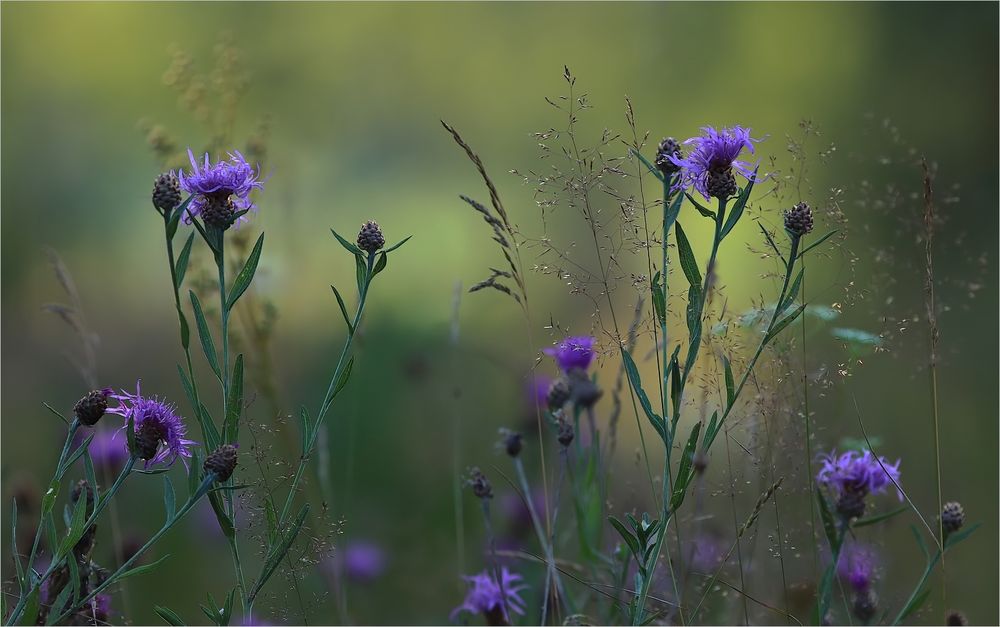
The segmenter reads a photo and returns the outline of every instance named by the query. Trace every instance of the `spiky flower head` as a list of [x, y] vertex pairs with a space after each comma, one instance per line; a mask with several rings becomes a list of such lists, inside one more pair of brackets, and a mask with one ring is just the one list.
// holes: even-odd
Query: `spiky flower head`
[[[817, 483], [826, 488], [837, 500], [837, 510], [845, 519], [860, 517], [864, 511], [864, 499], [869, 494], [878, 494], [887, 490], [890, 485], [899, 484], [899, 459], [895, 464], [891, 464], [882, 457], [877, 458], [868, 450], [861, 452], [852, 450], [839, 455], [835, 451], [822, 457], [822, 466], [816, 477]], [[902, 492], [897, 489], [898, 499], [903, 500]]]
[[863, 592], [869, 589], [876, 577], [879, 563], [877, 554], [873, 548], [867, 545], [852, 541], [846, 544], [842, 549], [839, 556], [836, 569], [838, 576], [856, 592]]
[[128, 419], [132, 419], [135, 432], [136, 449], [135, 453], [139, 458], [144, 459], [146, 468], [157, 464], [172, 465], [179, 457], [187, 468], [187, 460], [192, 456], [191, 447], [198, 443], [186, 438], [186, 426], [173, 405], [154, 397], [144, 397], [141, 392], [141, 380], [137, 382], [135, 395], [124, 391], [119, 394], [112, 394], [111, 397], [119, 401], [120, 405], [107, 411], [125, 417], [126, 423], [122, 431], [128, 428]]
[[462, 576], [470, 586], [462, 603], [451, 612], [450, 620], [454, 621], [462, 611], [483, 615], [489, 625], [505, 625], [510, 624], [509, 610], [521, 615], [525, 614], [526, 604], [519, 594], [529, 586], [521, 583], [522, 577], [504, 567], [501, 571], [501, 582], [497, 582], [496, 576], [488, 571], [472, 576]]
[[500, 432], [501, 439], [498, 443], [498, 447], [505, 451], [507, 455], [513, 458], [517, 457], [520, 453], [523, 447], [523, 435], [519, 432], [514, 431], [501, 427]]
[[569, 399], [571, 394], [569, 382], [566, 378], [560, 377], [552, 382], [547, 393], [547, 403], [550, 411], [555, 411], [562, 408]]
[[683, 154], [681, 150], [680, 145], [673, 137], [667, 137], [662, 140], [658, 146], [655, 158], [654, 164], [664, 175], [668, 176], [682, 169], [674, 160], [679, 160], [683, 159]]
[[964, 525], [965, 519], [964, 509], [959, 502], [948, 502], [943, 507], [941, 518], [943, 529], [946, 536], [960, 529]]
[[470, 487], [473, 493], [477, 498], [484, 499], [491, 499], [493, 496], [492, 487], [489, 481], [478, 467], [472, 467], [469, 472], [469, 476], [464, 483]]
[[945, 619], [945, 625], [952, 626], [964, 626], [969, 624], [967, 617], [962, 612], [955, 610], [951, 610], [947, 612]]
[[738, 125], [719, 130], [710, 126], [703, 128], [701, 135], [685, 140], [684, 145], [693, 146], [687, 158], [670, 157], [671, 161], [681, 169], [679, 180], [675, 185], [675, 189], [694, 188], [706, 198], [727, 198], [735, 194], [738, 189], [733, 171], [748, 179], [754, 177], [754, 166], [747, 162], [738, 159], [744, 148], [753, 154], [755, 150], [754, 143], [761, 141], [750, 136], [750, 129]]
[[182, 197], [179, 180], [174, 172], [170, 171], [160, 174], [154, 181], [154, 185], [152, 195], [152, 204], [159, 210], [163, 212], [168, 212], [172, 210], [181, 203]]
[[800, 202], [784, 212], [784, 228], [792, 235], [796, 237], [800, 237], [812, 231], [814, 222], [812, 212], [810, 206], [804, 202]]
[[206, 459], [203, 467], [206, 474], [214, 473], [217, 482], [226, 482], [233, 473], [238, 462], [238, 445], [234, 444], [224, 444], [216, 448]]
[[205, 154], [203, 162], [200, 166], [189, 148], [188, 153], [192, 168], [190, 173], [180, 172], [180, 188], [194, 197], [188, 207], [188, 214], [184, 216], [185, 222], [190, 223], [192, 216], [200, 216], [211, 226], [224, 230], [233, 225], [237, 220], [242, 221], [246, 219], [242, 216], [237, 218], [238, 213], [248, 211], [256, 207], [249, 197], [253, 189], [263, 189], [263, 184], [259, 179], [259, 171], [252, 168], [239, 151], [230, 152], [228, 161], [222, 160], [212, 164], [209, 154]]
[[575, 367], [586, 371], [595, 356], [594, 346], [596, 339], [591, 336], [572, 336], [566, 338], [554, 347], [543, 349], [544, 353], [554, 358], [561, 369], [567, 373]]
[[604, 393], [591, 378], [584, 369], [578, 368], [573, 368], [568, 371], [567, 376], [569, 384], [571, 398], [576, 406], [586, 408], [592, 408]]
[[113, 393], [112, 388], [102, 388], [104, 389], [93, 390], [79, 400], [74, 407], [74, 414], [81, 423], [87, 426], [94, 426], [104, 415], [108, 409], [108, 399]]
[[362, 225], [357, 238], [357, 243], [359, 247], [369, 253], [374, 253], [385, 246], [385, 239], [379, 225], [374, 220], [369, 220]]

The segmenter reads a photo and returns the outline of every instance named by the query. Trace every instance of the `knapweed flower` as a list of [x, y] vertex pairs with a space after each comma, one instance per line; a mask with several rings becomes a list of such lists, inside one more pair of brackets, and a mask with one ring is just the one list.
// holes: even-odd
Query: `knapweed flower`
[[812, 212], [810, 206], [804, 202], [799, 202], [790, 209], [785, 211], [783, 215], [784, 229], [794, 237], [800, 237], [812, 231], [814, 222]]
[[875, 579], [879, 562], [877, 554], [872, 547], [856, 542], [848, 542], [842, 549], [838, 561], [836, 570], [839, 577], [845, 582], [856, 592], [864, 592], [868, 590]]
[[169, 212], [182, 202], [182, 198], [179, 180], [174, 172], [166, 172], [158, 176], [154, 181], [154, 187], [151, 197], [153, 205], [162, 212]]
[[960, 503], [956, 502], [948, 502], [943, 507], [941, 519], [943, 530], [946, 536], [957, 531], [964, 525], [965, 519], [965, 515], [964, 510]]
[[[876, 458], [868, 449], [862, 452], [849, 451], [839, 455], [834, 452], [822, 457], [822, 466], [816, 477], [817, 483], [827, 488], [837, 498], [836, 509], [846, 519], [861, 517], [865, 509], [865, 498], [869, 493], [878, 494], [886, 491], [889, 486], [899, 483], [899, 459], [895, 464], [891, 464], [882, 457]], [[898, 499], [903, 500], [902, 492], [897, 489]]]
[[79, 421], [84, 425], [89, 426], [94, 426], [104, 415], [107, 411], [108, 407], [108, 397], [113, 394], [112, 388], [102, 388], [104, 389], [93, 390], [79, 400], [74, 407], [74, 414]]
[[754, 175], [754, 166], [738, 158], [744, 149], [754, 153], [754, 143], [761, 141], [750, 136], [750, 129], [738, 125], [718, 130], [710, 126], [702, 128], [702, 135], [687, 139], [683, 144], [693, 146], [686, 159], [675, 156], [670, 157], [671, 161], [682, 170], [674, 189], [694, 188], [707, 199], [714, 197], [721, 199], [735, 195], [737, 188], [733, 170], [750, 180]]
[[519, 432], [504, 428], [499, 430], [500, 438], [497, 444], [498, 448], [506, 452], [507, 455], [513, 458], [519, 455], [523, 447], [523, 435]]
[[186, 438], [186, 427], [174, 406], [156, 398], [141, 396], [141, 381], [137, 381], [136, 394], [124, 392], [110, 396], [119, 401], [120, 406], [107, 410], [125, 418], [126, 424], [121, 430], [127, 429], [129, 418], [133, 421], [135, 433], [136, 451], [132, 451], [140, 458], [144, 459], [146, 468], [161, 463], [171, 466], [179, 457], [187, 467], [187, 460], [192, 456], [191, 447], [198, 443]]
[[594, 347], [596, 339], [591, 336], [576, 336], [566, 338], [556, 346], [544, 349], [544, 353], [554, 358], [561, 369], [567, 373], [574, 368], [587, 369], [595, 356]]
[[683, 160], [683, 154], [681, 151], [680, 144], [672, 137], [667, 137], [662, 140], [658, 146], [655, 158], [655, 165], [664, 175], [669, 176], [682, 169], [675, 161]]
[[465, 611], [476, 614], [482, 614], [489, 625], [509, 625], [510, 619], [507, 609], [524, 616], [526, 604], [519, 594], [527, 585], [519, 583], [523, 578], [519, 575], [511, 572], [506, 568], [501, 568], [502, 586], [498, 582], [495, 576], [488, 571], [472, 576], [463, 576], [463, 579], [471, 585], [463, 602], [450, 613], [450, 620], [454, 621], [461, 612]]
[[214, 473], [216, 481], [221, 482], [227, 481], [233, 473], [238, 463], [238, 444], [223, 444], [217, 448], [212, 453], [208, 455], [203, 465], [206, 475]]
[[566, 403], [570, 399], [571, 393], [569, 382], [565, 377], [561, 377], [552, 382], [547, 393], [547, 403], [549, 410], [554, 412], [563, 408]]
[[478, 467], [474, 467], [469, 470], [469, 476], [465, 481], [465, 485], [471, 488], [472, 492], [477, 498], [484, 499], [491, 499], [493, 495], [491, 483]]
[[387, 566], [388, 558], [383, 548], [374, 542], [363, 539], [355, 539], [347, 542], [342, 548], [338, 548], [331, 552], [322, 562], [322, 566], [326, 572], [338, 576], [343, 576], [358, 583], [371, 583], [383, 575]]
[[204, 155], [204, 161], [200, 166], [189, 148], [188, 153], [192, 168], [190, 173], [180, 172], [180, 188], [193, 196], [187, 210], [189, 214], [184, 216], [185, 222], [190, 223], [192, 216], [200, 216], [207, 224], [224, 230], [230, 227], [237, 219], [236, 214], [253, 209], [254, 205], [249, 196], [254, 189], [263, 189], [263, 184], [259, 179], [259, 170], [254, 170], [239, 151], [230, 152], [228, 161], [221, 160], [213, 164], [208, 154]]
[[360, 248], [372, 254], [382, 248], [385, 243], [385, 239], [379, 225], [374, 220], [369, 220], [362, 225], [357, 238], [357, 243]]

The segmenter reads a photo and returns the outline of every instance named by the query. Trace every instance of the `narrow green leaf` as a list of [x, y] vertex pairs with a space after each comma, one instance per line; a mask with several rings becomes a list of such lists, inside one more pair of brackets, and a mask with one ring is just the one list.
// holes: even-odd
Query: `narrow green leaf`
[[774, 327], [766, 337], [764, 342], [766, 343], [774, 339], [777, 335], [800, 315], [807, 305], [802, 304], [780, 321], [774, 325]]
[[57, 554], [60, 557], [66, 555], [77, 543], [83, 535], [85, 530], [87, 504], [88, 500], [87, 495], [81, 495], [76, 504], [73, 511], [72, 520], [67, 533], [59, 547]]
[[703, 216], [714, 220], [717, 218], [717, 214], [713, 211], [702, 205], [692, 196], [688, 193], [685, 192], [685, 196], [695, 207], [698, 212]]
[[268, 536], [268, 546], [273, 545], [277, 537], [278, 531], [278, 526], [277, 515], [271, 500], [265, 500], [265, 506], [266, 520]]
[[666, 315], [666, 309], [665, 296], [662, 284], [660, 280], [661, 274], [658, 270], [651, 283], [652, 285], [652, 298], [657, 322], [661, 325], [665, 323]]
[[333, 391], [326, 404], [328, 407], [347, 384], [353, 368], [354, 359], [353, 355], [346, 365], [339, 378]]
[[758, 168], [755, 168], [754, 172], [741, 192], [729, 215], [721, 232], [720, 239], [724, 239], [735, 226], [741, 217], [745, 209], [751, 192], [756, 181]]
[[210, 608], [203, 605], [199, 604], [199, 607], [202, 611], [205, 616], [210, 620], [213, 625], [220, 625], [219, 616], [214, 613]]
[[949, 534], [948, 535], [945, 541], [945, 549], [950, 548], [966, 539], [981, 526], [981, 523], [976, 523], [962, 530]]
[[665, 439], [666, 435], [664, 421], [653, 409], [650, 401], [642, 386], [641, 378], [635, 363], [628, 350], [623, 348], [621, 352], [626, 372], [630, 382], [648, 419], [661, 438]]
[[909, 506], [903, 506], [889, 512], [856, 520], [852, 525], [853, 528], [863, 527], [885, 521], [894, 517], [899, 514], [908, 510]]
[[693, 284], [689, 286], [688, 295], [688, 301], [686, 307], [686, 321], [689, 332], [689, 336], [693, 337], [697, 334], [700, 338], [701, 316], [701, 289], [700, 285]]
[[189, 292], [196, 319], [196, 323], [203, 351], [210, 366], [218, 379], [222, 382], [223, 376], [218, 363], [218, 359], [213, 339], [203, 312], [201, 304], [196, 294], [192, 291]]
[[[669, 233], [677, 219], [684, 199], [684, 194], [676, 193], [664, 212], [663, 229], [663, 234], [664, 242], [667, 238]], [[666, 199], [669, 195], [670, 191], [666, 189], [664, 197]]]
[[190, 469], [188, 472], [188, 494], [189, 498], [194, 496], [200, 486], [200, 481], [199, 474], [202, 467], [201, 458], [201, 454], [197, 447], [192, 450], [192, 456]]
[[800, 258], [807, 252], [818, 246], [824, 242], [838, 232], [836, 229], [827, 233], [821, 237], [815, 242], [806, 247], [798, 253], [797, 258]]
[[767, 242], [771, 248], [787, 267], [787, 262], [774, 241], [771, 235], [763, 225], [758, 222], [758, 226], [764, 235]]
[[832, 547], [836, 542], [837, 531], [835, 520], [830, 510], [825, 497], [818, 491], [816, 491], [816, 496], [819, 507], [822, 522], [824, 530], [828, 543]]
[[190, 344], [190, 332], [189, 325], [186, 319], [187, 318], [179, 306], [177, 309], [180, 329], [181, 343], [182, 347], [186, 352], [189, 348]]
[[61, 485], [58, 480], [53, 480], [45, 494], [43, 495], [42, 506], [42, 513], [44, 514], [52, 511], [55, 501], [59, 493]]
[[248, 596], [250, 600], [254, 599], [275, 571], [290, 548], [302, 527], [310, 508], [307, 502], [300, 511], [295, 521], [283, 535], [280, 543], [272, 548], [264, 564], [260, 575]]
[[19, 625], [35, 625], [37, 622], [40, 605], [39, 607], [40, 585], [28, 597], [26, 603], [19, 620]]
[[410, 240], [412, 236], [408, 236], [396, 244], [390, 247], [383, 250], [383, 254], [387, 254], [399, 248], [403, 245], [409, 240]]
[[912, 601], [905, 606], [901, 611], [895, 623], [893, 624], [897, 624], [908, 616], [920, 608], [929, 596], [931, 589], [926, 587], [924, 590], [914, 597]]
[[355, 257], [356, 263], [356, 278], [358, 293], [363, 294], [367, 280], [367, 267], [366, 263], [360, 255]]
[[735, 399], [735, 385], [734, 378], [730, 361], [724, 354], [723, 356], [724, 372], [727, 397], [727, 407], [732, 405]]
[[311, 433], [310, 434], [309, 414], [305, 406], [301, 406], [299, 414], [300, 422], [300, 432], [302, 455], [306, 455]]
[[178, 626], [184, 626], [185, 624], [181, 618], [171, 609], [161, 606], [154, 605], [153, 609], [156, 614], [169, 625]]
[[664, 180], [663, 174], [651, 163], [638, 151], [634, 149], [630, 149], [630, 152], [639, 159], [656, 178], [661, 181], [665, 181]]
[[235, 361], [226, 406], [227, 412], [224, 422], [223, 433], [225, 442], [232, 443], [238, 441], [240, 417], [243, 409], [244, 389], [244, 361], [243, 354], [239, 354]]
[[214, 511], [221, 530], [227, 538], [231, 538], [235, 536], [235, 527], [233, 521], [225, 511], [221, 498], [218, 492], [209, 492], [208, 497]]
[[227, 311], [232, 309], [236, 302], [249, 287], [252, 281], [258, 265], [262, 250], [264, 237], [264, 233], [261, 233], [245, 263], [241, 270], [235, 279], [226, 302]]
[[88, 450], [85, 450], [83, 457], [84, 460], [85, 476], [94, 493], [95, 503], [100, 497], [100, 492], [98, 483], [96, 477], [96, 471], [94, 466], [92, 457]]
[[165, 474], [163, 478], [164, 485], [163, 490], [163, 497], [166, 514], [166, 518], [168, 521], [172, 519], [176, 510], [176, 498], [173, 486], [169, 476]]
[[194, 411], [203, 433], [207, 450], [213, 450], [221, 444], [221, 436], [213, 422], [210, 415], [201, 411], [201, 407], [195, 402], [194, 391], [190, 381], [180, 365], [176, 366], [184, 389], [190, 404]]
[[692, 465], [693, 459], [697, 445], [701, 427], [701, 423], [697, 422], [692, 429], [685, 447], [678, 468], [677, 476], [671, 499], [671, 507], [674, 511], [683, 503], [686, 493], [689, 484], [692, 476]]
[[71, 596], [76, 600], [79, 582], [78, 567], [75, 559], [71, 559], [67, 561], [71, 570], [78, 571], [75, 573], [70, 573], [68, 578], [71, 585], [64, 585], [52, 604], [47, 614], [45, 625], [53, 625], [56, 618], [59, 617], [66, 608]]
[[613, 516], [608, 516], [608, 520], [623, 538], [629, 547], [632, 553], [636, 557], [637, 561], [641, 556], [641, 549], [639, 545], [639, 540], [618, 520]]
[[[68, 426], [69, 422], [62, 414], [47, 403], [42, 402], [43, 406], [50, 412], [59, 418], [62, 422]], [[2, 598], [2, 595], [0, 595], [0, 598]]]
[[697, 263], [689, 242], [679, 222], [676, 222], [674, 229], [680, 262], [683, 272], [691, 286], [697, 286], [700, 291], [702, 279]]
[[228, 594], [224, 605], [222, 609], [222, 615], [220, 621], [220, 625], [228, 625], [231, 617], [236, 589], [232, 588]]
[[702, 448], [707, 451], [714, 442], [718, 429], [718, 411], [714, 411], [712, 416], [705, 431], [703, 439]]
[[139, 565], [124, 572], [114, 580], [117, 582], [133, 576], [144, 574], [152, 571], [169, 558], [170, 554], [168, 554], [149, 564]]
[[[339, 235], [335, 230], [331, 228], [331, 232], [344, 248], [356, 256], [362, 256], [364, 253], [359, 247]], [[402, 242], [394, 247], [395, 248], [402, 244]]]
[[373, 268], [372, 277], [376, 275], [386, 268], [387, 264], [387, 256], [384, 251], [379, 257]]
[[193, 230], [187, 239], [185, 244], [176, 260], [175, 271], [175, 289], [179, 290], [185, 277], [188, 266], [195, 234]]
[[17, 544], [17, 523], [18, 511], [16, 498], [12, 498], [12, 509], [10, 527], [11, 525], [11, 547], [13, 559], [16, 569], [17, 577], [20, 593], [23, 595], [27, 581], [19, 550]]
[[182, 212], [179, 207], [173, 211], [165, 223], [165, 235], [167, 240], [172, 240], [176, 233], [182, 214]]
[[92, 432], [84, 441], [72, 454], [68, 456], [62, 467], [60, 474], [63, 474], [68, 471], [77, 460], [87, 451], [90, 444], [96, 434]]
[[803, 277], [804, 269], [800, 269], [800, 270], [793, 282], [784, 300], [780, 305], [778, 310], [779, 314], [785, 311], [796, 299], [799, 293]]
[[354, 328], [349, 316], [345, 302], [341, 295], [335, 286], [331, 285], [331, 287], [337, 299], [340, 310], [344, 320], [348, 327], [350, 333], [354, 334]]

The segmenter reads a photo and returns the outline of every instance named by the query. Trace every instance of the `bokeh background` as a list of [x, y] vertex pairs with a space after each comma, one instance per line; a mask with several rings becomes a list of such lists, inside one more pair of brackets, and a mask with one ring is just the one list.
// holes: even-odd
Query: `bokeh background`
[[[388, 555], [388, 568], [374, 583], [349, 583], [347, 613], [354, 622], [440, 624], [464, 593], [457, 573], [481, 570], [481, 521], [474, 503], [465, 502], [466, 552], [457, 555], [453, 511], [452, 420], [462, 421], [458, 465], [502, 465], [492, 446], [498, 428], [524, 422], [524, 391], [537, 358], [516, 305], [495, 292], [462, 296], [458, 347], [450, 344], [455, 283], [472, 284], [501, 261], [481, 222], [456, 196], [487, 197], [474, 170], [438, 123], [453, 123], [483, 156], [523, 234], [537, 238], [543, 230], [531, 187], [507, 172], [546, 169], [532, 134], [564, 123], [543, 98], [564, 95], [563, 65], [568, 65], [593, 106], [580, 124], [595, 139], [604, 127], [624, 130], [624, 95], [632, 98], [641, 130], [686, 138], [704, 124], [744, 124], [768, 140], [761, 146], [765, 167], [788, 173], [796, 164], [787, 148], [807, 119], [820, 131], [805, 146], [812, 203], [841, 210], [849, 237], [816, 266], [811, 293], [817, 304], [843, 308], [837, 326], [886, 335], [881, 350], [848, 345], [820, 327], [808, 368], [825, 384], [812, 403], [816, 448], [825, 450], [859, 434], [853, 396], [889, 458], [902, 458], [903, 484], [923, 512], [936, 510], [923, 286], [919, 154], [935, 164], [942, 216], [935, 249], [941, 331], [940, 387], [943, 488], [983, 529], [948, 558], [948, 605], [963, 609], [975, 624], [997, 622], [997, 390], [997, 5], [992, 3], [519, 4], [3, 3], [2, 15], [2, 460], [4, 500], [42, 485], [59, 450], [61, 424], [40, 405], [44, 401], [66, 412], [88, 387], [62, 353], [79, 353], [78, 338], [42, 305], [67, 301], [42, 250], [55, 249], [77, 282], [88, 324], [100, 338], [97, 360], [100, 385], [129, 388], [140, 377], [146, 389], [185, 404], [174, 366], [181, 359], [159, 221], [149, 205], [150, 183], [163, 165], [151, 141], [205, 149], [219, 130], [199, 117], [236, 104], [227, 136], [234, 147], [264, 155], [267, 185], [251, 228], [268, 233], [254, 298], [276, 309], [267, 322], [274, 390], [250, 407], [273, 478], [281, 475], [281, 432], [296, 428], [276, 418], [317, 403], [344, 335], [329, 283], [349, 294], [355, 269], [327, 229], [353, 234], [363, 219], [377, 218], [391, 243], [412, 234], [374, 286], [353, 379], [336, 406], [328, 451], [333, 499], [312, 536], [376, 542]], [[156, 622], [152, 604], [166, 605], [197, 624], [205, 591], [224, 598], [231, 578], [228, 553], [209, 516], [207, 526], [194, 516], [154, 551], [173, 556], [156, 573], [130, 580], [114, 604], [137, 623]], [[598, 332], [593, 305], [553, 276], [529, 272], [537, 349], [558, 338], [549, 321], [576, 333]], [[262, 619], [278, 622], [325, 622], [340, 620], [324, 579], [303, 561], [300, 605], [284, 572], [256, 608]], [[159, 480], [140, 477], [122, 493], [117, 533], [102, 529], [104, 551], [118, 538], [146, 536], [159, 525]], [[774, 286], [764, 262], [740, 241], [722, 264], [732, 310], [744, 310]], [[887, 556], [883, 602], [898, 604], [912, 585], [920, 558], [902, 520], [880, 538]], [[214, 98], [211, 77], [204, 84], [208, 110], [189, 107], [200, 93], [176, 89], [185, 76], [209, 75], [234, 50], [248, 83], [238, 104]], [[624, 416], [619, 511], [646, 506], [626, 484], [636, 480], [634, 419]], [[568, 248], [590, 233], [582, 220], [565, 220], [555, 236]], [[785, 548], [801, 562], [809, 560], [801, 523], [795, 521]], [[744, 513], [759, 493], [747, 466], [738, 494]], [[628, 284], [615, 292], [616, 304], [627, 312], [639, 293]], [[934, 624], [943, 609], [936, 584], [933, 607], [912, 620]], [[792, 502], [805, 486], [800, 468], [789, 467]], [[747, 221], [736, 235], [756, 247], [760, 233]], [[782, 206], [764, 200], [758, 214], [773, 223]], [[602, 378], [615, 377], [618, 363], [602, 358]], [[705, 250], [709, 231], [693, 230], [695, 249]], [[719, 495], [728, 484], [721, 473], [709, 475]], [[635, 255], [623, 261], [642, 273], [646, 261]], [[4, 574], [11, 568], [8, 542], [4, 542]], [[530, 268], [541, 249], [523, 251]], [[545, 361], [536, 372], [554, 374]]]

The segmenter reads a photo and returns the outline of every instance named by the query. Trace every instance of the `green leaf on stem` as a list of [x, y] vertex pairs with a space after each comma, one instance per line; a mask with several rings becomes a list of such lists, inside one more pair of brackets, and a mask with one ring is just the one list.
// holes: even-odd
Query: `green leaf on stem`
[[201, 458], [201, 454], [197, 447], [192, 452], [192, 456], [190, 469], [188, 472], [188, 495], [190, 499], [196, 494], [200, 485], [199, 472], [202, 467]]
[[686, 307], [686, 319], [689, 335], [692, 339], [692, 345], [694, 345], [693, 337], [696, 335], [700, 337], [701, 323], [701, 289], [700, 285], [693, 284], [689, 286], [688, 295], [688, 301]]
[[353, 334], [355, 330], [349, 316], [345, 302], [343, 298], [335, 286], [331, 285], [331, 287], [337, 299], [340, 310], [344, 320], [348, 327], [349, 333]]
[[757, 178], [757, 173], [759, 168], [755, 168], [753, 175], [749, 179], [747, 185], [742, 189], [738, 198], [731, 211], [721, 232], [720, 240], [725, 238], [731, 230], [735, 227], [742, 215], [746, 207], [749, 197]]
[[664, 181], [663, 174], [651, 163], [638, 151], [633, 148], [630, 148], [630, 152], [640, 160], [647, 168], [659, 181]]
[[235, 279], [226, 302], [227, 311], [231, 310], [237, 301], [249, 287], [252, 281], [258, 265], [262, 250], [264, 237], [264, 233], [261, 233], [245, 263]]
[[224, 442], [231, 443], [238, 441], [239, 429], [239, 422], [243, 407], [244, 389], [244, 360], [242, 352], [236, 358], [230, 383], [226, 405], [227, 412], [225, 417], [223, 429]]
[[[50, 412], [59, 418], [62, 422], [68, 426], [69, 422], [62, 414], [47, 403], [43, 402], [43, 406]], [[2, 598], [2, 595], [0, 595], [0, 598]]]
[[214, 511], [221, 530], [227, 538], [231, 538], [235, 537], [235, 528], [233, 520], [225, 511], [219, 492], [208, 492], [209, 501]]
[[765, 338], [764, 342], [765, 344], [774, 339], [777, 335], [800, 315], [807, 305], [802, 304], [776, 324], [774, 326]]
[[639, 544], [639, 540], [617, 519], [613, 516], [608, 516], [608, 520], [623, 538], [638, 562], [641, 557], [641, 550]]
[[72, 518], [67, 534], [60, 545], [56, 555], [60, 558], [68, 553], [77, 543], [83, 537], [87, 517], [86, 512], [88, 499], [86, 495], [82, 494], [74, 507]]
[[18, 515], [17, 502], [16, 498], [12, 498], [12, 508], [10, 525], [11, 529], [11, 547], [13, 559], [16, 569], [17, 577], [20, 593], [23, 595], [26, 583], [25, 573], [17, 543], [17, 519]]
[[897, 619], [893, 624], [897, 624], [911, 614], [920, 608], [929, 596], [931, 589], [926, 587], [922, 592], [918, 593], [901, 611]]
[[172, 519], [176, 511], [176, 498], [173, 486], [169, 476], [164, 475], [163, 480], [164, 480], [163, 495], [166, 517], [168, 521]]
[[340, 376], [332, 393], [326, 405], [329, 406], [347, 384], [353, 368], [354, 358], [353, 355], [349, 360]]
[[697, 422], [692, 429], [685, 447], [680, 461], [671, 499], [670, 504], [672, 510], [676, 510], [683, 502], [685, 497], [687, 488], [693, 476], [692, 467], [693, 458], [696, 450], [701, 427], [701, 423]]
[[267, 546], [273, 545], [277, 537], [278, 529], [277, 513], [275, 511], [273, 503], [269, 499], [265, 501], [265, 508], [266, 520], [268, 537]]
[[764, 235], [767, 242], [776, 255], [782, 260], [783, 264], [787, 267], [787, 262], [774, 241], [771, 235], [763, 225], [758, 222], [758, 226]]
[[864, 518], [858, 519], [852, 524], [852, 528], [862, 527], [882, 522], [908, 510], [909, 506], [903, 506], [889, 512]]
[[[684, 194], [677, 193], [664, 212], [663, 231], [664, 242], [677, 219], [683, 202]], [[669, 189], [666, 189], [664, 198], [665, 203], [669, 195]]]
[[780, 305], [778, 309], [779, 316], [783, 312], [795, 301], [798, 296], [803, 278], [804, 268], [799, 270], [799, 272], [793, 282], [784, 300]]
[[723, 355], [722, 358], [724, 366], [724, 372], [727, 397], [727, 407], [732, 405], [735, 399], [735, 385], [734, 378], [730, 361], [727, 356]]
[[72, 454], [68, 456], [62, 467], [60, 474], [64, 474], [88, 449], [89, 446], [96, 434], [92, 432], [84, 441]]
[[680, 262], [683, 272], [691, 286], [697, 286], [700, 294], [702, 279], [696, 260], [689, 242], [679, 222], [676, 222], [674, 229]]
[[[331, 228], [331, 232], [344, 248], [356, 256], [363, 256], [363, 251], [359, 247], [339, 235], [335, 230]], [[402, 242], [394, 247], [395, 248], [402, 244]]]
[[703, 450], [708, 450], [714, 442], [718, 429], [718, 411], [714, 411], [712, 416], [705, 431], [702, 446]]
[[364, 293], [366, 284], [368, 279], [367, 270], [367, 266], [362, 256], [358, 255], [355, 257], [356, 263], [356, 279], [359, 295]]
[[701, 204], [692, 196], [689, 193], [685, 192], [684, 196], [688, 199], [691, 204], [695, 206], [696, 210], [703, 216], [709, 218], [713, 220], [717, 219], [717, 214], [713, 211], [709, 209]]
[[222, 615], [220, 621], [220, 625], [227, 625], [229, 624], [232, 613], [236, 588], [232, 588], [228, 594], [224, 605], [222, 609]]
[[42, 504], [42, 512], [43, 514], [51, 512], [60, 490], [61, 485], [58, 480], [53, 480], [43, 497]]
[[642, 386], [641, 378], [635, 363], [628, 350], [622, 348], [622, 357], [626, 372], [630, 382], [648, 419], [661, 438], [664, 442], [666, 438], [665, 424], [663, 418], [656, 414], [653, 409], [650, 401]]
[[124, 572], [119, 576], [115, 578], [115, 582], [120, 581], [132, 576], [144, 574], [154, 570], [170, 557], [170, 553], [153, 562], [135, 567]]
[[306, 407], [302, 406], [299, 413], [300, 425], [300, 432], [302, 455], [306, 455], [311, 433], [310, 434], [309, 414]]
[[797, 258], [800, 258], [807, 252], [818, 246], [824, 242], [838, 232], [836, 229], [827, 233], [821, 237], [816, 241], [808, 246], [798, 253]]
[[20, 625], [35, 625], [37, 622], [39, 610], [40, 586], [34, 589], [29, 595], [27, 599], [18, 623]]
[[373, 268], [372, 277], [376, 275], [386, 268], [387, 264], [387, 256], [384, 252], [380, 254], [378, 259]]
[[192, 290], [189, 293], [196, 319], [196, 323], [203, 351], [210, 366], [218, 379], [222, 382], [223, 376], [218, 363], [218, 359], [213, 339], [210, 331], [200, 302], [196, 294]]
[[193, 230], [187, 239], [185, 244], [176, 260], [175, 271], [175, 289], [179, 290], [185, 277], [188, 266], [195, 234]]
[[171, 609], [161, 606], [154, 605], [153, 609], [156, 614], [169, 625], [178, 626], [184, 626], [185, 624], [183, 620]]
[[280, 543], [271, 547], [264, 564], [261, 573], [248, 596], [249, 601], [254, 599], [275, 571], [284, 557], [287, 553], [302, 527], [310, 508], [307, 502], [299, 512], [294, 523], [288, 528], [282, 536]]
[[383, 254], [387, 254], [399, 248], [409, 240], [410, 240], [412, 236], [408, 236], [396, 244], [390, 247], [383, 250]]
[[658, 270], [651, 283], [652, 298], [654, 307], [654, 311], [658, 324], [664, 325], [666, 318], [666, 309], [665, 296], [662, 284], [660, 280], [661, 274]]
[[832, 546], [836, 543], [837, 530], [835, 520], [829, 508], [826, 498], [818, 491], [815, 492], [821, 516], [821, 519], [826, 537], [829, 545]]
[[950, 548], [959, 543], [967, 538], [981, 526], [981, 523], [976, 523], [964, 529], [947, 535], [944, 545], [946, 549]]

